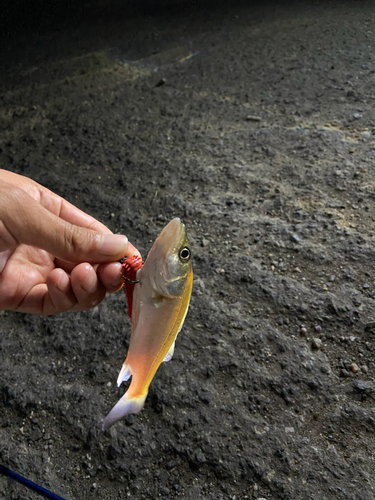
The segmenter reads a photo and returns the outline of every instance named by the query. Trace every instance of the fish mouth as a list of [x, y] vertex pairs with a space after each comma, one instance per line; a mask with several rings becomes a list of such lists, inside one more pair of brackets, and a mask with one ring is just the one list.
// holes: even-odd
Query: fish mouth
[[178, 217], [173, 218], [164, 228], [157, 239], [167, 243], [168, 246], [173, 243], [178, 244], [186, 237], [186, 233], [185, 226]]
[[177, 231], [186, 226], [182, 223], [180, 218], [178, 217], [176, 217], [170, 221], [164, 229], [174, 230]]

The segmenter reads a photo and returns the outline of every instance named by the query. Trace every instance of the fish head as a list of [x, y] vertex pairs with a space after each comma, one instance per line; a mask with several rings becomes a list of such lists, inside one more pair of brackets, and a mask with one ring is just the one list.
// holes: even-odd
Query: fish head
[[173, 218], [161, 232], [155, 241], [142, 268], [139, 272], [139, 277], [142, 284], [142, 276], [148, 276], [155, 294], [165, 298], [173, 298], [181, 296], [187, 284], [192, 278], [192, 273], [191, 252], [187, 237], [185, 226], [179, 218]]

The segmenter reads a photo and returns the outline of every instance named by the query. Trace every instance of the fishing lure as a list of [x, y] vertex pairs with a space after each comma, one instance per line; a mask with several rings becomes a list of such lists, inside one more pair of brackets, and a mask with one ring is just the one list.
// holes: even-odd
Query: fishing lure
[[135, 284], [140, 282], [136, 278], [136, 274], [138, 270], [142, 267], [144, 263], [139, 255], [135, 255], [129, 258], [123, 259], [122, 266], [122, 273], [124, 289], [126, 294], [127, 301], [128, 307], [128, 314], [131, 319], [132, 313], [133, 296], [134, 288]]

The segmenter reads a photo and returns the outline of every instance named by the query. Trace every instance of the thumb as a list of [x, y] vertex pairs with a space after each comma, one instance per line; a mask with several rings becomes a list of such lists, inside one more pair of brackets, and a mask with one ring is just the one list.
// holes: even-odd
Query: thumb
[[130, 256], [137, 252], [124, 235], [105, 234], [69, 223], [46, 209], [21, 189], [17, 188], [8, 191], [0, 190], [0, 251], [15, 246], [20, 243], [31, 245], [45, 250], [58, 258], [72, 262], [84, 262], [97, 263], [114, 261], [119, 259], [125, 255]]

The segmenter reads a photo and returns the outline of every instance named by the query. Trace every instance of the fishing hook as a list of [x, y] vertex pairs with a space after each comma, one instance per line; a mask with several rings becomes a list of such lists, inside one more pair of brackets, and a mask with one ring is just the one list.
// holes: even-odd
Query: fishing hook
[[128, 282], [132, 284], [135, 284], [140, 282], [140, 280], [134, 280], [136, 281], [131, 280], [128, 278], [124, 276], [123, 275], [123, 279]]

